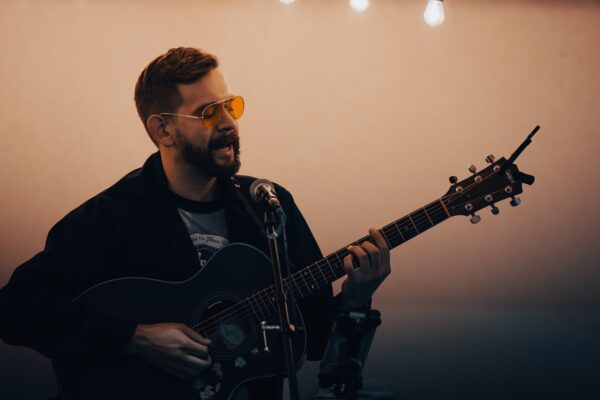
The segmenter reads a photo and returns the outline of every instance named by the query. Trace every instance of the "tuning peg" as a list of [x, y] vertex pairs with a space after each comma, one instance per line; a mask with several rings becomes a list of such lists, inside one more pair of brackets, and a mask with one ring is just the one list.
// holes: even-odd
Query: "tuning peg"
[[485, 157], [485, 161], [490, 164], [494, 164], [493, 163], [495, 160], [495, 156], [493, 154], [489, 154], [489, 155]]
[[476, 166], [472, 164], [472, 165], [469, 166], [468, 169], [472, 174], [475, 174], [477, 170]]
[[458, 179], [457, 176], [450, 176], [449, 179], [450, 183], [453, 184], [457, 183]]
[[520, 198], [516, 196], [512, 196], [512, 200], [510, 201], [510, 205], [514, 207], [519, 205], [521, 202]]
[[472, 224], [476, 224], [480, 222], [481, 218], [479, 215], [473, 213], [470, 219], [470, 221]]
[[500, 211], [498, 207], [493, 204], [491, 206], [491, 211], [493, 215], [498, 215]]

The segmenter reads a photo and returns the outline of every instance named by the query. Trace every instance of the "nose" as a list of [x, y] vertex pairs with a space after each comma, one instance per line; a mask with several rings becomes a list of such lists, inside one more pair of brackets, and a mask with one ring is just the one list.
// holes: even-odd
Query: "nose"
[[218, 124], [217, 125], [217, 129], [223, 131], [227, 131], [233, 129], [237, 131], [237, 122], [231, 115], [227, 108], [224, 104], [221, 105], [222, 109], [222, 113], [221, 118]]

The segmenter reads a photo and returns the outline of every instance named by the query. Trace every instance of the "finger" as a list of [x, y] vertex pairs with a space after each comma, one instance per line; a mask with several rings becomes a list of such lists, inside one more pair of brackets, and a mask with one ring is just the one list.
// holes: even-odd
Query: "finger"
[[369, 235], [374, 243], [380, 250], [381, 255], [384, 262], [389, 260], [390, 251], [389, 246], [386, 240], [383, 235], [379, 230], [371, 228], [369, 231]]
[[348, 246], [348, 251], [355, 257], [358, 262], [358, 267], [362, 269], [368, 270], [369, 266], [369, 257], [365, 250], [360, 246], [350, 246], [349, 248]]
[[197, 373], [200, 373], [204, 371], [209, 368], [212, 363], [212, 359], [208, 356], [205, 358], [200, 358], [190, 355], [185, 354], [180, 358], [183, 367], [190, 369]]
[[343, 267], [350, 280], [354, 283], [356, 283], [358, 278], [358, 273], [356, 269], [354, 268], [352, 256], [350, 254], [343, 258]]
[[369, 266], [374, 270], [378, 271], [380, 266], [381, 260], [380, 251], [378, 247], [374, 244], [368, 241], [364, 241], [366, 242], [361, 243], [361, 247], [367, 254], [369, 258], [370, 264]]
[[182, 324], [181, 327], [182, 332], [187, 336], [195, 341], [195, 342], [200, 343], [204, 345], [209, 345], [212, 343], [210, 339], [206, 338], [199, 333], [193, 329], [187, 326]]
[[183, 347], [182, 346], [181, 350], [183, 353], [203, 359], [207, 358], [209, 354], [209, 349], [205, 346], [192, 341], [191, 341]]
[[378, 270], [378, 274], [384, 277], [388, 276], [391, 272], [390, 255], [390, 250], [388, 244], [383, 235], [380, 231], [372, 228], [368, 231], [373, 241], [380, 251], [380, 264]]

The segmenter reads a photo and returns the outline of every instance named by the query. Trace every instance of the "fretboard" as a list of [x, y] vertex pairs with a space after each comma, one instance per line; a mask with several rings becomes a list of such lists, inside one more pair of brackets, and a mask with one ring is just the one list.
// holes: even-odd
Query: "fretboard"
[[[327, 286], [345, 275], [343, 260], [350, 252], [346, 249], [352, 245], [358, 245], [370, 238], [368, 236], [364, 236], [310, 265], [292, 274], [292, 280], [294, 287], [294, 293], [297, 300], [301, 299]], [[450, 215], [442, 199], [439, 199], [383, 227], [379, 231], [387, 242], [389, 248], [392, 249], [404, 243], [449, 218]], [[274, 299], [274, 286], [272, 285], [247, 298], [246, 300], [258, 318], [262, 319], [275, 310]], [[284, 279], [284, 289], [288, 289], [288, 280]]]

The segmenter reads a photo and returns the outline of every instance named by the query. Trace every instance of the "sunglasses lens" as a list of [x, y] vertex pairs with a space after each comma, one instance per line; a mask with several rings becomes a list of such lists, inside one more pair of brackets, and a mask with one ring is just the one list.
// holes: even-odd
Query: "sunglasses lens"
[[239, 119], [243, 114], [244, 110], [244, 106], [245, 106], [243, 98], [240, 96], [234, 96], [229, 102], [229, 111], [231, 115], [234, 119]]
[[[202, 114], [204, 126], [207, 128], [211, 128], [218, 124], [221, 119], [224, 107], [221, 105], [224, 103], [217, 103], [208, 106], [205, 108]], [[237, 120], [241, 117], [244, 111], [244, 99], [240, 96], [235, 96], [228, 101], [225, 106], [232, 117]]]
[[220, 104], [214, 104], [205, 108], [203, 112], [203, 120], [205, 128], [211, 128], [217, 124], [220, 120], [222, 115], [222, 108]]

